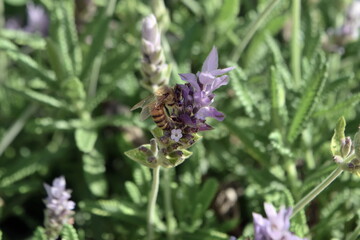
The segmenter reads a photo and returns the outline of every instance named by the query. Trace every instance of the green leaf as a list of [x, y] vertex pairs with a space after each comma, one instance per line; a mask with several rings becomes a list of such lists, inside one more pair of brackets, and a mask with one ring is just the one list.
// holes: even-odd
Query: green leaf
[[65, 224], [63, 227], [61, 234], [62, 238], [62, 240], [79, 240], [79, 238], [75, 229], [72, 225], [68, 224]]
[[0, 37], [3, 37], [19, 45], [25, 45], [37, 50], [44, 50], [46, 45], [46, 41], [40, 36], [36, 34], [30, 34], [30, 33], [17, 30], [9, 29], [3, 29], [0, 33]]
[[[148, 161], [149, 155], [148, 155], [142, 151], [139, 150], [139, 148], [135, 148], [133, 149], [128, 151], [124, 153], [126, 156], [135, 161], [141, 164], [150, 168], [153, 168], [159, 165], [155, 162], [150, 162]], [[145, 144], [140, 147], [144, 147], [150, 150], [150, 144]]]
[[225, 118], [225, 122], [229, 129], [229, 131], [236, 135], [241, 141], [244, 145], [244, 149], [243, 150], [257, 161], [262, 165], [264, 166], [268, 166], [268, 158], [264, 151], [262, 151], [263, 147], [256, 146], [255, 147], [254, 142], [256, 138], [257, 137], [250, 134], [250, 130], [246, 128], [241, 128], [237, 122], [238, 120], [231, 119]]
[[135, 183], [128, 181], [126, 181], [125, 184], [125, 188], [129, 195], [132, 201], [137, 204], [141, 204], [142, 196], [142, 195], [138, 187]]
[[55, 81], [53, 75], [48, 71], [42, 67], [35, 61], [30, 57], [21, 52], [16, 45], [6, 39], [0, 38], [0, 51], [4, 51], [7, 55], [10, 58], [19, 65], [25, 68], [27, 71], [35, 76], [39, 77], [39, 78], [48, 82], [53, 82]]
[[309, 79], [307, 83], [308, 85], [304, 92], [298, 105], [294, 116], [291, 122], [288, 133], [287, 138], [290, 143], [293, 143], [294, 141], [300, 133], [301, 129], [310, 118], [317, 103], [322, 92], [325, 82], [327, 78], [327, 65], [325, 61], [324, 57], [321, 57], [318, 69], [315, 73], [313, 77]]
[[171, 153], [164, 158], [166, 159], [161, 159], [161, 166], [165, 167], [166, 168], [172, 168], [177, 166], [185, 161], [185, 159], [189, 158], [192, 154], [193, 153], [185, 149], [180, 149], [176, 151], [181, 151], [183, 155], [179, 156], [175, 151], [174, 154]]
[[133, 225], [137, 226], [141, 226], [146, 224], [146, 212], [138, 210], [134, 204], [128, 203], [122, 199], [120, 200], [111, 199], [109, 200], [100, 200], [95, 202], [91, 201], [80, 202], [79, 205], [82, 210], [87, 211], [93, 214], [104, 217], [108, 217], [121, 220], [127, 223], [131, 223]]
[[236, 20], [240, 10], [240, 0], [224, 0], [224, 1], [218, 14], [215, 20], [215, 23], [219, 25], [218, 29], [222, 32], [227, 32]]
[[1, 229], [0, 231], [0, 240], [2, 240], [2, 234], [3, 236]]
[[45, 233], [45, 229], [42, 227], [37, 227], [34, 234], [32, 238], [32, 240], [48, 240], [48, 239]]
[[109, 23], [115, 9], [116, 1], [114, 0], [110, 0], [106, 6], [106, 9], [105, 6], [96, 21], [95, 29], [93, 34], [94, 38], [88, 52], [84, 58], [85, 60], [83, 67], [81, 71], [80, 78], [83, 81], [88, 78], [90, 70], [93, 65], [95, 60], [99, 54], [101, 54], [104, 49], [104, 45], [107, 34], [108, 33]]
[[246, 86], [246, 83], [247, 77], [243, 71], [239, 66], [235, 66], [237, 67], [229, 73], [230, 81], [230, 83], [234, 90], [237, 97], [238, 97], [239, 101], [240, 104], [243, 105], [248, 116], [253, 117], [254, 117], [254, 112], [253, 108], [254, 104], [250, 92]]
[[85, 153], [88, 153], [93, 150], [95, 143], [97, 139], [98, 134], [96, 130], [94, 129], [87, 129], [78, 128], [75, 132], [75, 138], [78, 149]]
[[202, 219], [205, 212], [209, 207], [214, 198], [219, 186], [217, 180], [213, 178], [208, 178], [199, 192], [196, 196], [194, 203], [193, 201], [194, 206], [199, 206], [199, 210], [198, 211], [194, 211], [193, 217], [192, 218], [193, 220]]
[[46, 48], [47, 54], [49, 58], [50, 66], [51, 64], [52, 69], [55, 73], [57, 80], [60, 82], [66, 78], [67, 76], [67, 74], [64, 65], [63, 59], [62, 59], [59, 47], [57, 43], [50, 39], [47, 39], [46, 42]]
[[51, 38], [58, 46], [58, 53], [61, 60], [63, 64], [63, 68], [65, 72], [65, 78], [76, 75], [75, 67], [74, 54], [79, 52], [76, 43], [77, 35], [74, 24], [74, 4], [67, 0], [62, 1], [55, 1], [52, 9], [51, 20]]
[[88, 153], [84, 153], [83, 158], [83, 167], [85, 179], [88, 185], [91, 192], [96, 196], [105, 196], [107, 192], [107, 184], [105, 176], [105, 161], [103, 156], [95, 149], [92, 150], [92, 151]]
[[341, 148], [342, 140], [346, 139], [345, 138], [345, 132], [346, 122], [344, 117], [340, 117], [338, 121], [334, 130], [334, 133], [332, 137], [331, 142], [330, 148], [333, 155], [333, 156], [338, 155], [336, 156], [341, 156]]
[[65, 104], [61, 101], [51, 96], [41, 93], [25, 87], [21, 87], [16, 88], [9, 86], [5, 86], [9, 89], [30, 99], [41, 103], [44, 104], [46, 104], [52, 107], [65, 109]]
[[285, 90], [280, 78], [278, 69], [272, 66], [271, 69], [271, 84], [270, 82], [271, 90], [271, 118], [273, 126], [279, 129], [282, 129], [283, 124], [283, 120], [282, 113], [287, 110], [283, 110], [286, 109], [285, 100]]

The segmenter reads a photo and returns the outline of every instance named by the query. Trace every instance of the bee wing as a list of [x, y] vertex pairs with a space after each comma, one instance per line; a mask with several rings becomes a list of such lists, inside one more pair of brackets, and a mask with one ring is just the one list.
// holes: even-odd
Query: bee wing
[[138, 103], [133, 106], [130, 110], [131, 111], [132, 111], [139, 108], [143, 107], [148, 104], [155, 100], [155, 96], [153, 95], [151, 95], [142, 100]]
[[140, 114], [140, 118], [142, 121], [146, 119], [150, 116], [150, 110], [149, 106], [144, 106], [146, 107], [143, 107], [141, 112]]

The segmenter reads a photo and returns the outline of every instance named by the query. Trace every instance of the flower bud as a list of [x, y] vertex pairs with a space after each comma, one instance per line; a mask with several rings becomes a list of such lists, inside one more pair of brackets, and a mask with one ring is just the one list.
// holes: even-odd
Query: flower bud
[[350, 137], [346, 137], [343, 141], [342, 139], [341, 148], [341, 153], [342, 157], [345, 157], [349, 155], [352, 149], [352, 141]]
[[142, 55], [143, 57], [141, 62], [142, 64], [141, 69], [144, 79], [142, 82], [143, 86], [151, 90], [158, 88], [160, 86], [167, 85], [169, 81], [170, 71], [170, 67], [165, 63], [165, 59], [161, 45], [161, 33], [158, 27], [157, 21], [154, 15], [150, 15], [143, 20], [142, 29]]

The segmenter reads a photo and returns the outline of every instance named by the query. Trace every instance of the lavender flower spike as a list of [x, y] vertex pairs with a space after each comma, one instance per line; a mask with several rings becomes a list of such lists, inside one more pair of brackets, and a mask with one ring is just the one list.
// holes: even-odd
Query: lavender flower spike
[[142, 65], [141, 69], [144, 77], [143, 86], [151, 90], [153, 90], [160, 86], [167, 85], [169, 80], [170, 71], [170, 67], [166, 64], [161, 45], [161, 33], [159, 30], [155, 16], [151, 14], [143, 20], [142, 27]]
[[74, 209], [75, 205], [74, 201], [69, 200], [71, 196], [71, 190], [65, 189], [66, 185], [65, 178], [62, 176], [54, 179], [52, 187], [45, 183], [44, 186], [48, 195], [44, 202], [46, 206], [45, 215], [45, 223], [46, 233], [49, 239], [56, 239], [60, 233], [62, 228], [64, 224], [70, 223], [73, 221], [72, 217], [74, 213], [72, 210]]
[[282, 207], [279, 212], [276, 212], [274, 206], [268, 203], [265, 203], [264, 206], [267, 217], [266, 219], [259, 214], [253, 212], [255, 238], [253, 240], [307, 240], [301, 238], [294, 235], [289, 231], [290, 223], [290, 217], [292, 213], [292, 209], [290, 208], [286, 209]]
[[183, 102], [182, 103], [184, 111], [178, 115], [180, 119], [186, 124], [196, 129], [196, 131], [210, 130], [212, 128], [204, 122], [207, 117], [211, 117], [221, 121], [224, 119], [224, 115], [214, 107], [210, 106], [214, 102], [215, 95], [213, 91], [222, 86], [228, 84], [228, 76], [224, 74], [235, 68], [231, 67], [223, 69], [218, 69], [218, 55], [217, 50], [214, 46], [210, 53], [204, 62], [201, 71], [196, 74], [190, 73], [180, 74], [181, 79], [189, 83], [182, 85], [177, 85], [181, 90]]

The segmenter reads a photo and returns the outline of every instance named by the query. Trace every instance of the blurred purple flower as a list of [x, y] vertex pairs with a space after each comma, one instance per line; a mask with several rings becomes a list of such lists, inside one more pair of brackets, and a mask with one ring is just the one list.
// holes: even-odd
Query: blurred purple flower
[[45, 36], [48, 34], [49, 24], [49, 18], [43, 7], [39, 5], [35, 5], [34, 3], [30, 2], [27, 5], [27, 24], [24, 28], [25, 31], [32, 33], [39, 33], [43, 36]]
[[306, 240], [292, 234], [289, 230], [290, 224], [290, 217], [292, 213], [292, 209], [290, 208], [286, 209], [282, 207], [278, 213], [272, 204], [266, 203], [265, 202], [264, 206], [267, 217], [266, 219], [259, 214], [253, 213], [254, 226], [255, 238], [254, 240]]
[[53, 185], [51, 186], [45, 183], [44, 186], [48, 196], [44, 201], [46, 206], [45, 215], [45, 225], [48, 236], [57, 236], [60, 232], [63, 225], [71, 222], [74, 212], [72, 211], [75, 207], [75, 203], [73, 201], [69, 200], [71, 196], [71, 190], [66, 190], [66, 185], [65, 178], [62, 176], [57, 178], [53, 180]]
[[38, 33], [42, 35], [43, 36], [47, 36], [48, 34], [49, 27], [50, 21], [48, 15], [43, 7], [39, 5], [35, 5], [33, 2], [29, 2], [26, 7], [27, 23], [24, 27], [21, 20], [19, 17], [12, 17], [7, 20], [5, 24], [5, 27], [9, 29], [21, 30], [26, 32], [33, 33]]
[[224, 74], [235, 68], [231, 67], [223, 69], [218, 69], [218, 55], [217, 50], [214, 46], [209, 55], [204, 62], [201, 71], [196, 74], [191, 73], [179, 74], [182, 80], [189, 82], [184, 85], [177, 85], [178, 91], [181, 93], [182, 99], [180, 103], [182, 110], [179, 114], [179, 120], [194, 129], [195, 133], [197, 131], [209, 130], [213, 128], [204, 122], [208, 116], [221, 121], [224, 119], [224, 115], [214, 107], [210, 106], [213, 102], [215, 97], [214, 90], [228, 83], [228, 76]]
[[359, 37], [360, 19], [360, 0], [354, 0], [348, 7], [345, 14], [345, 18], [344, 23], [340, 26], [336, 28], [332, 28], [327, 31], [327, 36], [324, 37], [323, 44], [324, 48], [329, 51], [343, 53], [344, 51], [343, 46], [350, 42], [357, 41]]

